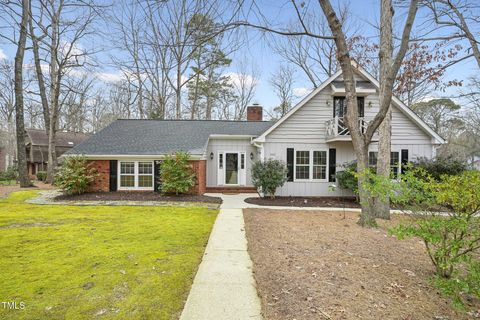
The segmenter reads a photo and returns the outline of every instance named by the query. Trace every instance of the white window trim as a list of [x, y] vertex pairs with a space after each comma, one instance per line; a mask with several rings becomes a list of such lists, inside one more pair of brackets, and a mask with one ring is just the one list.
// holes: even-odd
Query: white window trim
[[[329, 154], [328, 150], [316, 149], [302, 149], [304, 148], [298, 149], [298, 150], [294, 148], [294, 159], [293, 182], [328, 182], [329, 170]], [[314, 179], [313, 176], [313, 152], [315, 151], [321, 151], [326, 152], [326, 175], [325, 179]], [[297, 159], [296, 152], [299, 151], [308, 151], [309, 153], [309, 178], [307, 179], [297, 179], [296, 176]]]
[[[398, 162], [396, 168], [397, 166], [397, 178], [390, 179], [393, 181], [398, 181], [399, 178], [403, 172], [402, 173], [401, 158], [401, 151], [395, 150], [391, 150], [391, 153], [396, 152], [394, 153], [398, 153]], [[370, 159], [370, 152], [377, 153], [377, 165], [378, 163], [378, 150], [369, 150], [368, 153], [368, 159]], [[368, 161], [368, 166], [371, 167], [370, 165], [370, 161]], [[390, 165], [390, 169], [394, 168], [392, 167], [394, 166]]]
[[[153, 191], [155, 183], [154, 178], [154, 172], [155, 168], [154, 161], [144, 160], [118, 160], [117, 177], [117, 190], [124, 191], [132, 190], [145, 191]], [[152, 172], [151, 176], [152, 178], [152, 187], [138, 187], [139, 175], [139, 162], [144, 162], [152, 164]], [[134, 187], [121, 187], [121, 163], [128, 163], [133, 161], [134, 165]], [[142, 176], [148, 176], [148, 174], [142, 174]], [[125, 175], [132, 175], [130, 174], [122, 174]]]

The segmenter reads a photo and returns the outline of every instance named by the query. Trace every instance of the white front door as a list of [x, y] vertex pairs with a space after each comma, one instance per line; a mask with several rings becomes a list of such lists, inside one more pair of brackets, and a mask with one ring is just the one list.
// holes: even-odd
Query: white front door
[[245, 153], [235, 152], [219, 152], [218, 155], [218, 160], [217, 181], [218, 185], [246, 185], [246, 159]]

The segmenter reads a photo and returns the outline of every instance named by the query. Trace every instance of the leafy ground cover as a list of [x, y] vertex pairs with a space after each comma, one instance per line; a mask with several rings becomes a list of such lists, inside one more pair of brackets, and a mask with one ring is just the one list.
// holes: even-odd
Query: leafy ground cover
[[12, 192], [8, 198], [0, 200], [0, 301], [23, 303], [24, 309], [16, 310], [0, 307], [0, 319], [90, 319], [94, 318], [111, 319], [171, 319], [179, 316], [209, 236], [217, 211], [198, 207], [132, 207], [36, 205], [24, 203], [26, 199], [36, 196], [38, 191]]

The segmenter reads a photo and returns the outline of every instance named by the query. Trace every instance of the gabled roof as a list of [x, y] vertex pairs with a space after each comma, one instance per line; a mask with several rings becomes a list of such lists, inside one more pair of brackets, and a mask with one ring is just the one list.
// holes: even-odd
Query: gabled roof
[[[70, 132], [64, 132], [58, 131], [56, 134], [56, 147], [69, 147], [71, 148], [75, 146], [88, 139], [89, 135], [84, 133]], [[48, 136], [45, 130], [41, 129], [26, 129], [27, 137], [29, 141], [32, 145], [39, 146], [48, 146]]]
[[66, 154], [80, 154], [96, 156], [119, 155], [130, 155], [134, 156], [149, 155], [161, 155], [170, 154], [177, 151], [185, 151], [195, 155], [201, 155], [205, 153], [208, 141], [211, 136], [231, 136], [256, 137], [272, 125], [272, 122], [262, 121], [232, 121], [210, 120], [131, 120], [117, 120], [94, 135], [89, 139], [71, 150]]
[[[341, 69], [340, 69], [314, 90], [303, 99], [293, 108], [260, 136], [254, 140], [258, 142], [265, 142], [265, 137], [301, 108], [309, 101], [341, 75], [342, 73]], [[400, 100], [396, 97], [392, 95], [392, 105], [396, 106], [399, 110], [420, 127], [425, 132], [433, 138], [437, 144], [441, 144], [445, 143], [445, 140], [431, 128], [417, 115]], [[380, 88], [379, 82], [363, 68], [356, 63], [352, 61], [352, 65], [357, 72], [372, 83], [377, 90]]]

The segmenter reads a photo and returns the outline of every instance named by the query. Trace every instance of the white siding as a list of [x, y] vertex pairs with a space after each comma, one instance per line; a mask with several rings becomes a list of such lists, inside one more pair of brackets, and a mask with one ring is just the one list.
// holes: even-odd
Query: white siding
[[[333, 118], [333, 98], [329, 84], [325, 89], [321, 91], [268, 135], [264, 144], [264, 159], [273, 158], [286, 161], [286, 148], [293, 148], [300, 150], [327, 150], [331, 148], [336, 148], [337, 160], [337, 171], [341, 171], [342, 164], [355, 159], [351, 142], [345, 142], [327, 143], [325, 139], [325, 122]], [[431, 138], [428, 134], [396, 107], [392, 107], [392, 151], [409, 150], [409, 161], [421, 157], [430, 158], [434, 156], [434, 146]], [[328, 189], [332, 183], [324, 182], [308, 182], [288, 182], [278, 191], [279, 195], [287, 196], [291, 195], [318, 196], [342, 195], [342, 191], [333, 192]], [[365, 95], [365, 117], [367, 121], [372, 119], [379, 109], [379, 99], [377, 94]], [[378, 143], [372, 143], [369, 148], [372, 152], [378, 149]], [[359, 78], [357, 80], [367, 80]]]
[[[251, 181], [251, 172], [250, 172], [252, 164], [257, 158], [257, 148], [252, 145], [250, 139], [239, 139], [235, 140], [229, 139], [210, 139], [208, 144], [206, 157], [207, 161], [206, 173], [207, 177], [207, 187], [214, 187], [218, 186], [217, 180], [218, 170], [218, 152], [245, 152], [246, 185], [247, 186], [252, 186]], [[210, 159], [210, 155], [213, 151], [214, 157], [213, 161]], [[253, 153], [254, 157], [253, 162], [250, 158], [250, 153]]]

